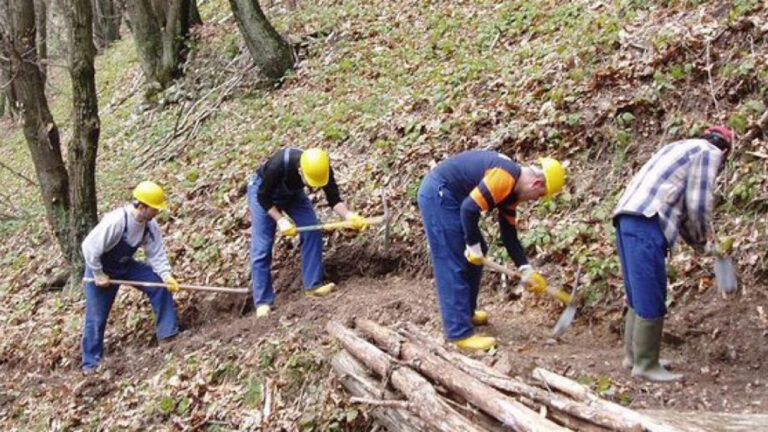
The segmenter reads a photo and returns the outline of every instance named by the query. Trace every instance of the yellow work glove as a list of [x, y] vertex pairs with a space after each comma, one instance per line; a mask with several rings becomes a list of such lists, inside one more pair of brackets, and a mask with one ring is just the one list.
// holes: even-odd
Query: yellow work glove
[[289, 237], [298, 235], [297, 229], [294, 223], [287, 217], [283, 216], [277, 221], [277, 225], [281, 235]]
[[107, 275], [102, 271], [94, 271], [93, 274], [94, 284], [99, 287], [108, 287], [110, 282], [110, 279], [108, 275]]
[[369, 225], [367, 219], [361, 216], [355, 212], [347, 212], [346, 220], [352, 222], [354, 228], [361, 231], [366, 229]]
[[172, 276], [168, 275], [164, 280], [164, 284], [165, 283], [168, 290], [172, 293], [177, 293], [180, 289], [178, 281]]
[[546, 279], [542, 275], [535, 271], [533, 269], [531, 265], [527, 264], [519, 267], [519, 272], [523, 275], [521, 282], [528, 290], [536, 294], [543, 294], [547, 292], [548, 285]]
[[474, 265], [478, 265], [478, 266], [483, 264], [483, 254], [481, 246], [482, 244], [478, 243], [473, 245], [467, 245], [464, 253], [466, 258], [470, 263]]

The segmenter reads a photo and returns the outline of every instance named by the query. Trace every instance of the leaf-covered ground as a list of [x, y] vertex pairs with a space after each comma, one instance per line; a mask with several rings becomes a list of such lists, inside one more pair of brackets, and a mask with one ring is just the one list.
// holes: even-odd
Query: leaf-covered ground
[[[729, 123], [742, 136], [751, 132], [768, 104], [768, 10], [760, 1], [514, 1], [300, 1], [294, 10], [279, 2], [267, 11], [277, 28], [296, 44], [301, 62], [278, 88], [265, 87], [253, 70], [225, 0], [201, 3], [204, 22], [181, 81], [149, 105], [141, 97], [141, 76], [130, 36], [96, 59], [102, 126], [97, 178], [101, 213], [123, 203], [134, 183], [148, 176], [162, 183], [171, 195], [170, 211], [161, 220], [174, 270], [184, 282], [249, 287], [248, 255], [250, 227], [245, 191], [247, 178], [271, 152], [283, 146], [328, 146], [347, 202], [368, 214], [379, 214], [386, 199], [392, 216], [390, 249], [384, 250], [382, 233], [335, 234], [327, 238], [328, 277], [341, 283], [340, 293], [316, 302], [298, 295], [298, 246], [281, 240], [276, 246], [277, 317], [261, 322], [248, 312], [244, 300], [185, 293], [176, 296], [184, 333], [170, 345], [155, 346], [151, 309], [139, 293], [122, 290], [107, 328], [107, 361], [99, 376], [85, 381], [78, 371], [83, 299], [50, 289], [48, 281], [63, 268], [61, 257], [44, 223], [37, 189], [1, 166], [0, 212], [15, 218], [0, 222], [2, 276], [0, 280], [0, 417], [10, 430], [88, 430], [95, 429], [200, 430], [369, 430], [365, 410], [349, 406], [329, 372], [328, 359], [335, 348], [322, 331], [326, 319], [365, 315], [390, 325], [407, 319], [439, 332], [436, 302], [415, 196], [420, 178], [443, 157], [470, 148], [496, 148], [527, 162], [547, 153], [568, 161], [570, 177], [568, 191], [551, 204], [525, 208], [521, 216], [523, 239], [534, 261], [557, 284], [570, 284], [576, 265], [582, 265], [584, 302], [575, 330], [558, 342], [546, 336], [560, 309], [544, 298], [511, 302], [503, 283], [493, 275], [486, 277], [481, 302], [493, 314], [490, 332], [500, 337], [501, 349], [484, 360], [518, 374], [533, 364], [544, 364], [583, 379], [611, 398], [638, 406], [759, 412], [765, 410], [768, 324], [766, 229], [768, 148], [764, 136], [740, 144], [719, 185], [717, 231], [735, 238], [735, 257], [745, 289], [734, 298], [722, 299], [712, 285], [711, 263], [682, 246], [670, 261], [669, 355], [688, 376], [686, 383], [664, 386], [636, 384], [618, 368], [622, 289], [609, 214], [625, 182], [655, 148], [669, 141], [694, 135], [710, 122]], [[19, 125], [3, 118], [0, 157], [9, 168], [35, 180]], [[50, 92], [53, 114], [67, 141], [71, 101], [66, 73], [54, 73]], [[488, 239], [499, 238], [490, 218], [483, 224]], [[490, 253], [500, 261], [507, 257], [498, 243]], [[321, 218], [331, 218], [320, 195]], [[272, 409], [265, 422], [265, 400]]]

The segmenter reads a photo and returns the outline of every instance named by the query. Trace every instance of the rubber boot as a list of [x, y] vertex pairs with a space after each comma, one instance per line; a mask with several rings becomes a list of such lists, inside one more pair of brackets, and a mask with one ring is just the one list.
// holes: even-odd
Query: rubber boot
[[681, 380], [683, 376], [679, 374], [673, 374], [663, 367], [659, 362], [659, 355], [661, 343], [664, 319], [662, 318], [648, 320], [636, 315], [635, 319], [632, 340], [632, 344], [634, 357], [633, 368], [631, 374], [633, 377], [660, 382], [669, 382]]
[[335, 283], [329, 283], [324, 285], [317, 288], [311, 290], [305, 291], [305, 296], [318, 297], [325, 296], [331, 293], [335, 288]]
[[478, 326], [483, 326], [488, 324], [488, 314], [486, 311], [478, 310], [474, 312], [472, 319], [473, 325]]
[[634, 326], [636, 315], [632, 308], [628, 308], [625, 318], [624, 332], [625, 352], [625, 356], [622, 362], [622, 367], [626, 369], [632, 369], [633, 365], [633, 349], [632, 345]]
[[452, 343], [460, 348], [474, 350], [488, 350], [492, 348], [496, 345], [496, 338], [492, 337], [484, 336], [473, 335], [463, 339], [454, 341]]
[[269, 315], [271, 311], [271, 307], [268, 305], [259, 305], [256, 310], [256, 317], [259, 318], [265, 317]]
[[[631, 370], [633, 366], [634, 357], [632, 344], [633, 338], [634, 325], [637, 315], [633, 309], [629, 308], [625, 316], [624, 336], [625, 346], [625, 356], [622, 362], [622, 367]], [[671, 361], [664, 359], [659, 359], [659, 364], [665, 368], [670, 367]]]

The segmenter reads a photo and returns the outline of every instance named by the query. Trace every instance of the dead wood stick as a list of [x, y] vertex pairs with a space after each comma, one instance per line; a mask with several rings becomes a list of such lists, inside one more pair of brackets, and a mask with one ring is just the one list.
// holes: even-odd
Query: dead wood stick
[[750, 126], [748, 131], [741, 140], [741, 143], [748, 144], [761, 133], [768, 134], [768, 110], [766, 110], [757, 121], [757, 122]]
[[[381, 388], [379, 381], [375, 379], [364, 365], [345, 350], [341, 350], [331, 359], [331, 366], [339, 377], [339, 381], [349, 393], [355, 396], [349, 401], [373, 401], [381, 398], [394, 399], [396, 395], [390, 391]], [[409, 412], [406, 407], [374, 405], [369, 412], [375, 419], [377, 423], [392, 431], [414, 432], [425, 431], [432, 432], [436, 429], [429, 426], [417, 416]], [[396, 401], [401, 403], [406, 401]]]
[[[408, 338], [454, 364], [461, 370], [473, 376], [486, 384], [501, 390], [525, 397], [533, 401], [550, 407], [553, 412], [562, 412], [566, 414], [611, 430], [631, 432], [640, 429], [640, 424], [611, 413], [606, 412], [596, 407], [555, 394], [512, 378], [497, 371], [481, 362], [447, 350], [417, 326], [407, 322], [405, 334]], [[555, 419], [562, 423], [567, 424], [557, 417], [553, 415]]]
[[20, 178], [30, 185], [36, 187], [37, 185], [38, 184], [25, 175], [15, 170], [6, 164], [4, 162], [0, 161], [0, 166], [8, 171], [12, 174]]
[[374, 339], [378, 345], [383, 346], [388, 350], [398, 352], [402, 359], [413, 362], [415, 367], [423, 374], [436, 381], [503, 423], [515, 430], [532, 432], [549, 431], [565, 431], [565, 429], [532, 411], [515, 400], [460, 370], [449, 362], [428, 351], [423, 347], [408, 341], [399, 342], [399, 336], [393, 331], [368, 320], [356, 319], [356, 326], [360, 331]]
[[[541, 368], [536, 368], [532, 373], [533, 378], [543, 383], [547, 386], [553, 388], [578, 400], [588, 403], [593, 406], [602, 410], [622, 417], [629, 421], [638, 423], [645, 429], [651, 432], [682, 432], [681, 430], [660, 420], [653, 418], [617, 404], [603, 399], [587, 387], [577, 382], [563, 376]], [[690, 429], [689, 432], [704, 432], [697, 429]]]
[[393, 399], [388, 399], [384, 400], [361, 397], [353, 397], [349, 399], [351, 403], [356, 403], [368, 405], [388, 407], [393, 407], [405, 409], [410, 409], [410, 402], [401, 400]]
[[416, 372], [407, 367], [400, 367], [395, 363], [391, 361], [391, 357], [360, 337], [337, 321], [329, 321], [326, 327], [326, 331], [339, 341], [344, 348], [378, 375], [384, 377], [390, 377], [392, 385], [406, 396], [414, 405], [416, 414], [439, 431], [449, 432], [454, 431], [479, 432], [484, 430], [474, 425], [443, 402], [431, 384], [423, 377]]
[[[522, 404], [535, 411], [552, 419], [559, 424], [570, 429], [581, 432], [613, 432], [613, 430], [599, 426], [568, 414], [564, 412], [553, 409], [545, 405], [536, 403], [532, 400], [525, 397], [520, 397], [519, 399]], [[639, 427], [638, 432], [642, 432], [642, 428]]]

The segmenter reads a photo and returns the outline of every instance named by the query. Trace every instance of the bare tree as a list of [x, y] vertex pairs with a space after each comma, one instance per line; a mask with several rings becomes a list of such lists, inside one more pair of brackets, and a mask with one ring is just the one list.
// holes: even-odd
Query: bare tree
[[138, 53], [142, 69], [148, 81], [150, 92], [165, 89], [181, 72], [181, 68], [186, 52], [186, 45], [190, 32], [190, 5], [192, 0], [134, 0], [126, 2]]
[[73, 90], [73, 140], [68, 150], [69, 173], [63, 161], [59, 131], [51, 114], [44, 91], [44, 78], [38, 64], [34, 3], [30, 0], [10, 0], [10, 25], [0, 27], [0, 47], [9, 60], [10, 85], [18, 99], [18, 105], [24, 123], [23, 130], [32, 158], [46, 211], [47, 220], [64, 255], [68, 260], [71, 272], [70, 287], [77, 286], [84, 267], [79, 245], [86, 234], [96, 222], [95, 160], [100, 128], [97, 107], [93, 61], [95, 50], [93, 43], [91, 7], [89, 0], [69, 0], [70, 54], [70, 68]]
[[91, 0], [93, 15], [93, 27], [94, 41], [98, 50], [100, 51], [107, 47], [111, 43], [120, 39], [120, 35], [119, 31], [122, 18], [122, 12], [120, 7], [115, 0]]
[[[0, 55], [0, 115], [4, 114], [7, 107], [9, 115], [13, 117], [16, 112], [16, 97], [11, 83], [10, 64], [10, 58], [6, 55]], [[9, 35], [11, 22], [10, 17], [10, 13], [9, 0], [0, 0], [0, 35]]]
[[46, 80], [47, 74], [47, 67], [46, 65], [48, 57], [47, 38], [47, 7], [46, 0], [34, 0], [36, 32], [36, 45], [38, 56], [38, 61], [44, 81]]
[[229, 0], [233, 14], [253, 60], [265, 76], [272, 80], [279, 80], [294, 64], [294, 58], [291, 46], [287, 42], [274, 28], [263, 13], [257, 0]]
[[97, 223], [95, 176], [95, 168], [100, 130], [100, 121], [98, 113], [98, 102], [95, 83], [94, 59], [96, 51], [93, 40], [92, 9], [89, 0], [71, 0], [69, 21], [71, 46], [70, 53], [70, 73], [72, 85], [73, 105], [73, 137], [68, 149], [67, 159], [69, 170], [70, 185], [69, 189], [71, 202], [69, 228], [69, 243], [77, 246], [70, 256], [70, 264], [73, 276], [83, 274], [84, 266], [79, 246], [92, 227]]

